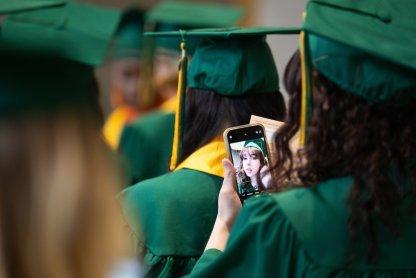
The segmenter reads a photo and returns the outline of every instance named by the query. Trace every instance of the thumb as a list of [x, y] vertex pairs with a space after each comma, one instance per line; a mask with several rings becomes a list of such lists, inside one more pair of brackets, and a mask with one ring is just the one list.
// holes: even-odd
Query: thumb
[[234, 186], [236, 183], [236, 176], [235, 169], [233, 165], [229, 159], [223, 159], [222, 162], [224, 170], [224, 177], [223, 186], [227, 187], [231, 187], [234, 188]]

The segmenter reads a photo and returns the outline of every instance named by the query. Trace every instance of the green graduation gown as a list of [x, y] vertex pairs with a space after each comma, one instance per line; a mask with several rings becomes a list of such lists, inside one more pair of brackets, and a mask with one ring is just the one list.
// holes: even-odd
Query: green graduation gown
[[169, 161], [172, 149], [174, 118], [174, 113], [169, 113], [159, 110], [148, 114], [125, 126], [122, 133], [119, 145], [119, 151], [125, 159], [127, 164], [129, 185], [167, 173], [169, 169]]
[[[352, 251], [347, 225], [349, 210], [346, 202], [353, 179], [349, 178], [331, 179], [312, 188], [295, 189], [277, 194], [267, 194], [249, 199], [243, 208], [235, 224], [224, 252], [213, 249], [205, 251], [193, 270], [191, 276], [200, 277], [416, 277], [416, 220], [405, 216], [401, 216], [401, 231], [397, 239], [381, 225], [377, 224], [378, 237], [380, 256], [376, 264], [370, 264], [365, 261], [366, 245], [359, 241]], [[357, 259], [351, 262], [351, 251], [355, 254]]]
[[190, 273], [197, 260], [201, 256], [213, 226], [217, 212], [217, 204], [218, 194], [222, 183], [223, 175], [221, 161], [226, 155], [223, 141], [215, 141], [198, 150], [185, 160], [175, 171], [152, 179], [146, 180], [127, 188], [122, 192], [123, 204], [123, 211], [137, 241], [143, 248], [144, 261], [148, 269], [147, 275], [151, 277], [176, 277]]

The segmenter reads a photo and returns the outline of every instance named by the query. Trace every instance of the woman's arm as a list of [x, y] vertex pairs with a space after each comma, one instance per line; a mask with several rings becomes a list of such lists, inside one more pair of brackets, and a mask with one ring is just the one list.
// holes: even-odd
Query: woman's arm
[[219, 194], [218, 205], [218, 212], [216, 220], [210, 237], [206, 246], [205, 250], [210, 249], [215, 249], [223, 251], [228, 240], [229, 235], [232, 227], [236, 218], [242, 207], [241, 202], [237, 193], [235, 189], [236, 182], [236, 178], [235, 169], [231, 162], [227, 159], [223, 159], [224, 174], [224, 180]]

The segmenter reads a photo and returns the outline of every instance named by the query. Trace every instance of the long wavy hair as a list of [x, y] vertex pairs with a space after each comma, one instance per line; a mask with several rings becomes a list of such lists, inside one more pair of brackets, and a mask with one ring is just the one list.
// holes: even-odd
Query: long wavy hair
[[244, 155], [253, 155], [257, 158], [258, 158], [260, 163], [259, 172], [255, 174], [257, 175], [255, 177], [259, 190], [262, 191], [266, 189], [265, 185], [263, 183], [261, 175], [261, 170], [264, 166], [268, 166], [267, 160], [265, 158], [263, 154], [260, 150], [257, 149], [252, 147], [247, 147], [249, 148], [243, 148], [239, 153], [240, 162], [238, 167], [237, 174], [239, 176], [243, 178], [241, 179], [247, 179], [247, 176], [243, 168], [243, 163]]
[[[285, 123], [278, 131], [275, 138], [277, 162], [273, 169], [277, 184], [275, 189], [280, 190], [293, 180], [299, 185], [307, 187], [336, 177], [353, 176], [354, 182], [349, 193], [348, 202], [351, 213], [348, 222], [349, 231], [353, 242], [364, 238], [368, 240], [367, 260], [374, 261], [378, 258], [377, 234], [374, 226], [376, 221], [380, 221], [395, 235], [399, 233], [398, 211], [403, 199], [409, 194], [415, 195], [415, 188], [406, 192], [404, 185], [409, 182], [416, 186], [416, 163], [411, 162], [416, 156], [416, 100], [411, 100], [407, 104], [398, 106], [394, 100], [378, 103], [371, 103], [360, 97], [342, 90], [317, 71], [313, 72], [313, 108], [309, 120], [307, 144], [296, 152], [290, 150], [290, 142], [299, 130], [299, 117], [301, 88], [300, 59], [299, 52], [296, 52], [288, 63], [285, 73], [285, 85], [289, 95], [289, 107]], [[395, 179], [391, 178], [393, 169]], [[405, 90], [398, 95], [406, 94]]]

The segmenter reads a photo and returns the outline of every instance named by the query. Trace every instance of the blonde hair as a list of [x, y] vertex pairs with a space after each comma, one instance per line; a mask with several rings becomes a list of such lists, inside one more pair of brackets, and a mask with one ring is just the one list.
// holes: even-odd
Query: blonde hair
[[0, 198], [0, 267], [3, 271], [0, 275], [7, 277], [105, 277], [112, 265], [124, 251], [123, 233], [121, 219], [115, 196], [121, 183], [109, 152], [100, 138], [99, 129], [89, 113], [80, 111], [73, 113], [69, 111], [62, 111], [58, 113], [16, 117], [0, 120], [0, 177], [1, 181]]

